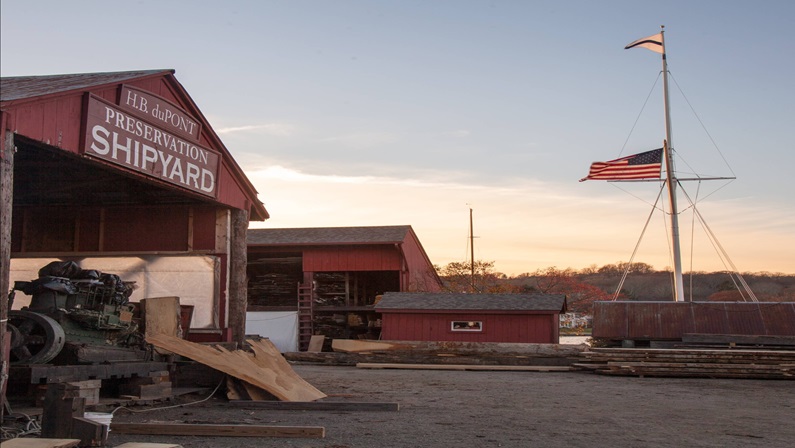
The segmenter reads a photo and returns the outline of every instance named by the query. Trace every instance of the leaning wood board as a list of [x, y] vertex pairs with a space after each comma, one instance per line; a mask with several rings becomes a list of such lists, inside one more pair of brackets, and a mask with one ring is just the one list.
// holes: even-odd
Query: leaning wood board
[[152, 435], [191, 436], [247, 437], [321, 438], [325, 438], [325, 427], [307, 426], [303, 427], [297, 426], [279, 426], [204, 424], [158, 423], [160, 424], [124, 423], [112, 423], [110, 429], [113, 433], [124, 434]]
[[201, 363], [265, 390], [280, 400], [287, 401], [313, 401], [327, 396], [307, 382], [296, 373], [274, 345], [268, 340], [248, 340], [254, 353], [250, 353], [242, 350], [229, 351], [218, 345], [211, 346], [194, 343], [171, 336], [161, 334], [146, 338], [149, 343]]
[[377, 363], [357, 363], [356, 368], [381, 369], [402, 369], [425, 370], [468, 370], [491, 371], [522, 371], [553, 372], [570, 371], [573, 369], [568, 366], [526, 366], [504, 365], [484, 365], [422, 364]]

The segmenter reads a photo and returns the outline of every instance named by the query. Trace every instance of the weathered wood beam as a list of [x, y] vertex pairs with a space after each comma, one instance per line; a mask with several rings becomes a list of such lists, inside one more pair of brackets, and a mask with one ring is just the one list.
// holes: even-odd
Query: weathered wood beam
[[682, 335], [682, 343], [700, 343], [723, 344], [760, 345], [795, 346], [795, 336], [750, 335], [724, 334], [711, 334], [687, 333]]
[[229, 276], [229, 311], [228, 320], [231, 333], [232, 341], [242, 344], [245, 339], [245, 332], [247, 297], [247, 230], [249, 223], [249, 216], [246, 210], [233, 209], [231, 213], [231, 230], [229, 262], [230, 269]]
[[356, 368], [377, 369], [400, 369], [423, 370], [467, 370], [490, 371], [523, 371], [546, 372], [552, 372], [571, 371], [572, 369], [567, 366], [524, 366], [502, 365], [462, 365], [424, 364], [377, 363], [357, 363]]
[[306, 402], [257, 401], [243, 400], [230, 400], [229, 403], [236, 407], [257, 409], [278, 410], [324, 411], [343, 411], [358, 412], [399, 411], [399, 404], [390, 402], [326, 402], [322, 401]]
[[7, 339], [6, 331], [9, 305], [6, 295], [10, 288], [10, 261], [13, 199], [13, 175], [15, 146], [14, 145], [14, 133], [6, 129], [8, 114], [0, 111], [0, 260], [0, 423], [3, 419], [5, 408], [4, 404], [6, 397], [6, 388], [8, 365], [6, 361], [7, 347], [11, 343]]
[[113, 422], [110, 429], [113, 433], [124, 434], [187, 436], [245, 437], [272, 437], [295, 438], [325, 438], [325, 428], [314, 426], [277, 426], [226, 424], [193, 424], [171, 423], [119, 423]]
[[45, 438], [13, 438], [15, 439], [4, 440], [2, 443], [2, 448], [70, 448], [78, 446], [81, 442], [80, 439], [67, 439]]

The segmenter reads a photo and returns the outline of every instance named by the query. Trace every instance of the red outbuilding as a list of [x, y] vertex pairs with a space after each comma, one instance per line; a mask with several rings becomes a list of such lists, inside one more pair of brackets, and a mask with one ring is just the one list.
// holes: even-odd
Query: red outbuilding
[[387, 291], [441, 291], [442, 283], [412, 227], [408, 225], [386, 226], [262, 229], [249, 229], [248, 236], [248, 332], [270, 337], [282, 351], [291, 351], [299, 346], [305, 349], [312, 334], [321, 334], [333, 338], [368, 337], [376, 340], [380, 331], [380, 317], [374, 310], [375, 301]]
[[561, 294], [480, 294], [390, 292], [385, 294], [376, 305], [376, 310], [382, 315], [382, 331], [381, 336], [382, 340], [413, 341], [499, 342], [504, 343], [559, 343], [559, 315], [566, 312], [566, 296]]

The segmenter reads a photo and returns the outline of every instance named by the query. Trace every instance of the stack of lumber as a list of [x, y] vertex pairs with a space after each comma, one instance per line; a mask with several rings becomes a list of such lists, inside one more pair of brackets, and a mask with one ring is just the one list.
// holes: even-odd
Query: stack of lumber
[[749, 348], [779, 350], [795, 350], [795, 336], [748, 335], [726, 334], [712, 334], [686, 333], [682, 335], [682, 342], [678, 347], [701, 348]]
[[781, 379], [795, 379], [795, 351], [754, 350], [714, 350], [692, 349], [593, 348], [581, 354], [586, 362], [577, 363], [573, 366], [592, 370], [599, 374], [629, 376], [716, 378]]

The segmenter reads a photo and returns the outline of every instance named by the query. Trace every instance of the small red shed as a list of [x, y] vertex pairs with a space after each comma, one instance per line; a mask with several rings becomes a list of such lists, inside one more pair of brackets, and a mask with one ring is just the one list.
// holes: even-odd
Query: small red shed
[[388, 292], [376, 305], [376, 311], [382, 314], [382, 340], [422, 341], [500, 342], [521, 343], [559, 343], [559, 314], [566, 312], [566, 296], [561, 294], [479, 294]]

